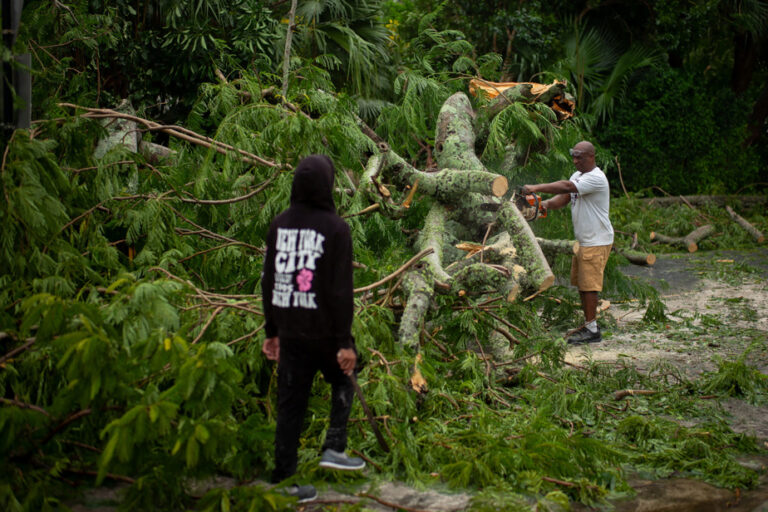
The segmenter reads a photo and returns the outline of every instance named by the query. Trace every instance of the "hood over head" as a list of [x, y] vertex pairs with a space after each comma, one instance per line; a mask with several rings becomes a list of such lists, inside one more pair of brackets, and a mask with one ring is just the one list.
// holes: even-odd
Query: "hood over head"
[[336, 212], [332, 194], [334, 181], [334, 164], [327, 155], [311, 155], [301, 160], [295, 170], [290, 199], [291, 205], [299, 204]]

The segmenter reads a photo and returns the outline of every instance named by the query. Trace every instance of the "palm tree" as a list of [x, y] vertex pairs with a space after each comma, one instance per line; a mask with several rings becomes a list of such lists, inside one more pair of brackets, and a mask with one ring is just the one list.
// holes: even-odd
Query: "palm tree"
[[607, 33], [574, 22], [572, 32], [564, 41], [565, 56], [554, 65], [554, 72], [560, 76], [570, 77], [574, 88], [577, 105], [582, 111], [591, 115], [598, 121], [603, 121], [612, 114], [616, 105], [623, 97], [629, 80], [635, 72], [644, 67], [651, 66], [658, 57], [652, 51], [635, 44], [622, 53], [618, 46]]
[[343, 85], [352, 94], [370, 96], [392, 83], [386, 73], [387, 69], [385, 65], [388, 59], [389, 33], [381, 16], [381, 0], [305, 0], [298, 2], [296, 13], [296, 32], [293, 37], [294, 55], [318, 59], [332, 74], [340, 89]]

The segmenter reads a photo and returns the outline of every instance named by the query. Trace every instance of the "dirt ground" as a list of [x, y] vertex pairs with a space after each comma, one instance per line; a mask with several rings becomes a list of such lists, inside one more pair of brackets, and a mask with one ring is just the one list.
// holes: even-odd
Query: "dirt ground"
[[[578, 362], [590, 358], [601, 361], [616, 361], [623, 359], [643, 370], [668, 363], [679, 369], [686, 378], [694, 380], [706, 372], [716, 371], [719, 360], [734, 360], [751, 347], [747, 362], [768, 376], [768, 249], [750, 251], [724, 251], [660, 258], [653, 267], [627, 267], [623, 269], [627, 274], [651, 284], [660, 291], [670, 323], [655, 325], [643, 321], [644, 309], [632, 303], [613, 303], [604, 314], [604, 341], [595, 344], [570, 348], [567, 357], [568, 362]], [[725, 412], [731, 416], [730, 422], [734, 431], [748, 433], [768, 441], [768, 406], [755, 406], [737, 398], [721, 402]]]

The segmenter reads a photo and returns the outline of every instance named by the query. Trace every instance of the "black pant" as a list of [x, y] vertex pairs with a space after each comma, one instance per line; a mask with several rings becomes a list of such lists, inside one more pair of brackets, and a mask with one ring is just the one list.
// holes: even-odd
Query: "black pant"
[[354, 395], [353, 385], [349, 377], [342, 372], [336, 359], [337, 349], [334, 343], [330, 343], [326, 340], [301, 340], [280, 338], [280, 359], [278, 367], [278, 410], [275, 440], [275, 468], [272, 475], [272, 482], [277, 483], [289, 477], [295, 473], [297, 465], [297, 451], [304, 418], [314, 377], [318, 369], [323, 373], [325, 380], [331, 384], [332, 388], [330, 423], [323, 448], [343, 452], [347, 444], [347, 424]]

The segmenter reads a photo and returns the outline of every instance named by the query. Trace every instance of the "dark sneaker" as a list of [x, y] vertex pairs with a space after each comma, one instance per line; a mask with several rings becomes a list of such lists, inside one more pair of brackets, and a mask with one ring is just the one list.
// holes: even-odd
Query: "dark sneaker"
[[316, 499], [318, 495], [316, 490], [314, 486], [310, 485], [292, 485], [285, 488], [285, 493], [289, 496], [295, 497], [298, 499], [298, 503], [304, 503], [312, 501]]
[[593, 333], [588, 329], [586, 327], [582, 327], [570, 336], [567, 338], [566, 342], [569, 344], [575, 345], [591, 343], [596, 343], [602, 341], [601, 330], [600, 332], [599, 326], [597, 331]]
[[365, 467], [365, 463], [360, 457], [349, 457], [346, 453], [336, 451], [331, 449], [327, 449], [323, 452], [319, 466], [321, 467], [342, 470], [360, 470]]

